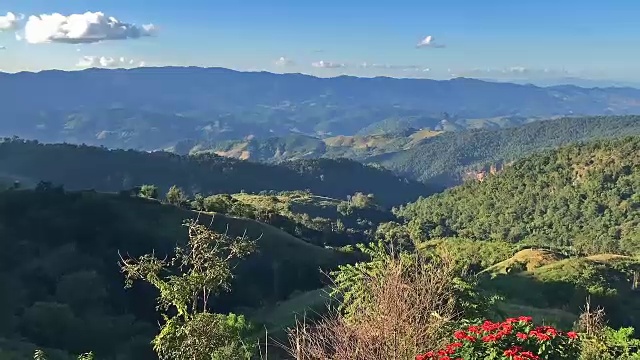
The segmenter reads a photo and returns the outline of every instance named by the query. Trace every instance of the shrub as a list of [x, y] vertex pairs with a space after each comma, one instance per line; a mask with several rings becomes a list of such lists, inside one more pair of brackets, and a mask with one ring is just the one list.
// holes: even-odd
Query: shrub
[[470, 325], [464, 329], [456, 330], [453, 334], [453, 341], [441, 349], [416, 356], [416, 360], [447, 360], [460, 359], [469, 360], [492, 359], [510, 359], [517, 360], [534, 359], [545, 360], [578, 359], [580, 352], [580, 344], [578, 340], [578, 334], [574, 332], [568, 332], [564, 333], [550, 326], [536, 326], [532, 323], [531, 317], [510, 318], [502, 322], [492, 322], [487, 320], [481, 324]]

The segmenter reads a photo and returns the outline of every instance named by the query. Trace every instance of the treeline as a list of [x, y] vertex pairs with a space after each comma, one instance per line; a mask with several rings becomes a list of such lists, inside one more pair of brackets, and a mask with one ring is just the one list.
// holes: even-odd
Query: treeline
[[379, 163], [397, 173], [407, 177], [425, 182], [433, 186], [448, 187], [459, 184], [467, 171], [485, 169], [490, 165], [510, 162], [532, 153], [565, 145], [579, 141], [593, 140], [640, 134], [640, 116], [600, 116], [596, 117], [579, 117], [535, 122], [518, 127], [496, 130], [475, 130], [447, 133], [427, 139], [411, 149], [368, 158], [366, 162]]
[[[258, 194], [220, 194], [205, 196], [200, 194], [190, 197], [179, 187], [173, 186], [163, 196], [155, 185], [146, 184], [129, 190], [120, 191], [120, 195], [127, 197], [139, 197], [157, 200], [179, 207], [200, 212], [218, 213], [255, 220], [276, 227], [298, 238], [319, 246], [340, 247], [368, 242], [372, 237], [379, 224], [397, 219], [392, 213], [379, 207], [373, 194], [366, 195], [359, 192], [349, 196], [346, 201], [326, 198], [334, 206], [328, 206], [315, 199], [316, 196], [307, 191], [280, 192], [272, 191], [262, 191]], [[296, 209], [295, 197], [307, 203], [304, 209]], [[251, 197], [254, 201], [242, 201], [237, 198]]]
[[313, 193], [343, 199], [356, 192], [374, 193], [383, 206], [398, 205], [432, 193], [427, 187], [417, 182], [398, 177], [389, 171], [344, 159], [334, 160], [325, 159], [285, 162], [277, 166], [258, 164], [206, 154], [182, 156], [164, 152], [147, 153], [130, 150], [117, 150], [79, 145], [59, 144], [45, 145], [37, 142], [18, 139], [4, 139], [0, 144], [0, 165], [2, 177], [30, 182], [34, 185], [41, 180], [63, 185], [68, 190], [94, 189], [98, 191], [117, 192], [142, 184], [156, 184], [164, 193], [173, 185], [177, 185], [191, 195], [198, 193], [209, 195], [218, 193], [257, 192], [265, 190], [309, 190]]
[[536, 155], [517, 162], [500, 174], [492, 176], [481, 182], [473, 181], [434, 196], [421, 199], [398, 209], [397, 214], [407, 219], [414, 232], [425, 238], [449, 236], [458, 236], [482, 240], [494, 239], [545, 245], [554, 245], [571, 247], [580, 252], [588, 254], [613, 252], [636, 253], [640, 251], [640, 136], [613, 140], [603, 140], [581, 145], [574, 145]]

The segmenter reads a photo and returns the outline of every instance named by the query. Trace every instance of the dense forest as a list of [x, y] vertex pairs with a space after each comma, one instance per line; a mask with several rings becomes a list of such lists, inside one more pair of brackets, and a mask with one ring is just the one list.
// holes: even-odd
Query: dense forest
[[189, 194], [200, 193], [206, 195], [218, 193], [257, 192], [265, 190], [310, 190], [316, 194], [342, 199], [357, 192], [376, 194], [379, 202], [384, 206], [397, 205], [416, 199], [419, 195], [427, 195], [433, 192], [423, 184], [395, 176], [390, 171], [344, 159], [314, 159], [286, 162], [278, 166], [258, 164], [226, 158], [210, 154], [202, 154], [194, 156], [181, 156], [164, 152], [141, 152], [62, 144], [41, 144], [37, 142], [18, 139], [6, 139], [0, 143], [0, 176], [7, 181], [18, 180], [26, 186], [32, 186], [42, 180], [64, 185], [67, 190], [78, 190], [93, 189], [97, 191], [116, 192], [144, 184], [154, 184], [165, 192], [173, 185], [179, 186]]
[[461, 186], [398, 208], [397, 213], [410, 221], [423, 232], [425, 237], [460, 236], [481, 240], [492, 239], [543, 245], [571, 246], [583, 253], [590, 254], [614, 252], [637, 253], [640, 243], [640, 136], [613, 140], [603, 140], [581, 145], [574, 145], [532, 156], [517, 162], [498, 175], [490, 176], [481, 182], [471, 181]]

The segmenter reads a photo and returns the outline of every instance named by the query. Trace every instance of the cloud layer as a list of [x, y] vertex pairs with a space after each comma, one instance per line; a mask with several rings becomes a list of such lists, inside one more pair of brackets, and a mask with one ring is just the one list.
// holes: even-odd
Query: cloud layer
[[86, 68], [95, 68], [99, 67], [106, 68], [120, 68], [141, 67], [145, 65], [145, 61], [137, 61], [132, 59], [128, 59], [124, 57], [116, 58], [100, 56], [82, 56], [76, 65], [77, 67]]
[[20, 24], [24, 17], [22, 14], [17, 14], [9, 12], [5, 15], [0, 17], [0, 31], [10, 31], [17, 30], [20, 26]]
[[31, 44], [52, 43], [69, 43], [73, 44], [101, 42], [107, 40], [113, 40], [136, 39], [142, 37], [155, 35], [156, 27], [152, 24], [138, 26], [133, 24], [122, 22], [113, 17], [109, 17], [101, 12], [87, 12], [83, 14], [74, 14], [66, 16], [58, 13], [30, 16], [25, 26], [24, 39]]

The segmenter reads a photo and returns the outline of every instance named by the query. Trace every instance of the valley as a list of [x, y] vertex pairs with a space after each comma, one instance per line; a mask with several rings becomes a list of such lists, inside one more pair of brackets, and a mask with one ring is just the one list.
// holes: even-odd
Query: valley
[[[97, 360], [156, 360], [175, 347], [159, 348], [165, 332], [199, 323], [199, 316], [213, 316], [206, 331], [227, 340], [215, 348], [240, 359], [258, 358], [268, 351], [269, 359], [295, 359], [287, 342], [305, 340], [306, 352], [319, 351], [311, 346], [319, 335], [327, 345], [353, 338], [350, 346], [385, 347], [396, 330], [415, 337], [411, 329], [379, 331], [374, 341], [363, 335], [370, 326], [387, 326], [405, 310], [431, 314], [406, 318], [450, 331], [464, 323], [533, 316], [537, 323], [577, 332], [612, 359], [640, 343], [628, 329], [640, 328], [640, 296], [637, 289], [640, 266], [640, 116], [634, 115], [637, 89], [586, 89], [568, 86], [546, 88], [463, 79], [444, 81], [342, 77], [323, 79], [303, 75], [235, 72], [227, 69], [161, 68], [2, 75], [17, 94], [0, 129], [0, 295], [0, 360], [24, 360], [39, 354], [53, 360], [71, 360], [91, 351]], [[43, 87], [33, 91], [43, 95], [28, 106], [18, 98], [17, 77], [38, 83], [66, 81], [88, 91], [109, 90], [107, 97], [60, 98]], [[594, 334], [581, 328], [587, 300], [591, 309], [603, 309], [607, 322]], [[431, 343], [395, 346], [413, 356], [441, 343]], [[387, 298], [408, 288], [425, 297], [423, 301]], [[236, 259], [232, 242], [243, 240], [256, 247]], [[188, 334], [184, 344], [210, 337]], [[209, 351], [206, 341], [188, 351]], [[129, 285], [126, 271], [134, 271], [135, 282]], [[197, 290], [207, 276], [217, 279]], [[193, 263], [177, 265], [179, 255]], [[337, 331], [355, 331], [348, 338]], [[408, 276], [405, 267], [420, 275]]]

